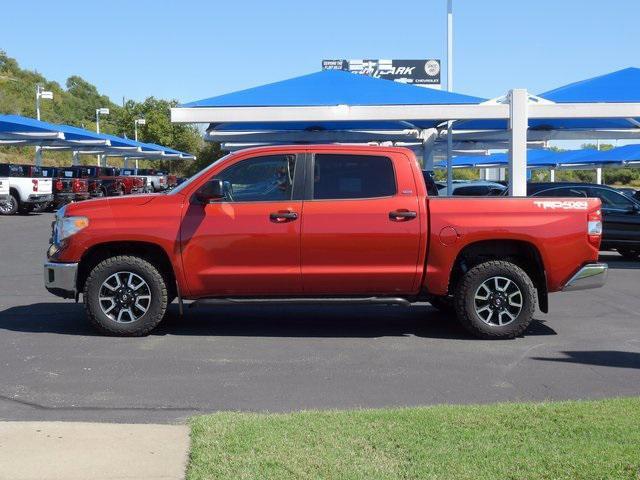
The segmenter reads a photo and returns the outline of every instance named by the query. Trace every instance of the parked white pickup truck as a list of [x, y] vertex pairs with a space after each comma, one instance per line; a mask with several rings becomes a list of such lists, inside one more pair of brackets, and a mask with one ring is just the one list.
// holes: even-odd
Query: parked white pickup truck
[[52, 182], [51, 178], [44, 178], [40, 176], [39, 168], [31, 165], [5, 164], [0, 164], [0, 177], [8, 181], [9, 193], [8, 198], [4, 201], [0, 201], [0, 214], [5, 215], [12, 215], [17, 212], [26, 213], [30, 212], [34, 207], [51, 202], [53, 200], [52, 189]]

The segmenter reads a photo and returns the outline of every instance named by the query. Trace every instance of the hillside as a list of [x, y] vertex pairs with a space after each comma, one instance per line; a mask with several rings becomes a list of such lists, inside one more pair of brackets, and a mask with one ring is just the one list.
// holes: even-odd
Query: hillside
[[[95, 131], [95, 109], [102, 107], [110, 108], [110, 115], [101, 117], [100, 122], [101, 131], [130, 138], [134, 136], [134, 118], [146, 118], [147, 124], [138, 128], [139, 140], [159, 144], [197, 155], [197, 164], [172, 161], [172, 168], [182, 173], [191, 173], [219, 157], [219, 149], [205, 146], [197, 129], [192, 125], [171, 124], [169, 107], [177, 105], [176, 100], [166, 100], [149, 97], [144, 102], [126, 101], [124, 105], [119, 105], [98, 91], [96, 87], [77, 75], [70, 76], [62, 87], [58, 82], [49, 80], [39, 73], [21, 68], [16, 59], [10, 57], [0, 49], [0, 113], [21, 115], [35, 118], [35, 93], [37, 83], [54, 93], [53, 100], [41, 100], [41, 119], [54, 123], [64, 123]], [[0, 162], [33, 163], [34, 147], [0, 147]], [[70, 164], [72, 155], [68, 152], [48, 152], [44, 153], [43, 160], [45, 164], [56, 165]], [[157, 168], [169, 168], [168, 162], [144, 161], [145, 166], [153, 166]], [[95, 157], [84, 156], [83, 163], [94, 163]], [[110, 157], [109, 164], [120, 165], [122, 160]]]

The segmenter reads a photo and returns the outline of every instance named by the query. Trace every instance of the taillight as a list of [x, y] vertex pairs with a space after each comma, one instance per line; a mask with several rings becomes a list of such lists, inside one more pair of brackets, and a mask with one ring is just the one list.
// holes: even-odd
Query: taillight
[[33, 192], [38, 192], [38, 180], [36, 179], [32, 179], [33, 188]]
[[597, 247], [601, 246], [600, 245], [602, 234], [602, 214], [600, 209], [588, 213], [588, 217], [587, 230], [589, 241], [593, 246]]
[[57, 179], [55, 182], [55, 183], [54, 187], [56, 191], [62, 191], [64, 188], [63, 182], [61, 179]]

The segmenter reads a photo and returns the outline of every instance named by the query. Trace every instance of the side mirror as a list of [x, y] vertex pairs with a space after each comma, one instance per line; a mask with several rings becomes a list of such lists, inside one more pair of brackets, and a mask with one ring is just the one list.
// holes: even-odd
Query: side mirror
[[225, 197], [224, 188], [224, 181], [217, 179], [213, 179], [208, 182], [195, 193], [195, 198], [198, 203], [204, 204], [208, 204], [221, 199]]

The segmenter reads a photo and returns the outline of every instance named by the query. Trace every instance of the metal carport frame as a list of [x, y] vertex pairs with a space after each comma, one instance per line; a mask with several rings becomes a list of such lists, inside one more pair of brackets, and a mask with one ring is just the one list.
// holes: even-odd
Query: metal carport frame
[[507, 104], [408, 105], [351, 106], [347, 105], [321, 106], [198, 107], [176, 107], [171, 109], [171, 121], [179, 123], [207, 123], [260, 121], [267, 122], [304, 121], [386, 121], [391, 120], [400, 121], [409, 119], [420, 120], [440, 120], [444, 118], [451, 120], [494, 119], [508, 120], [509, 124], [508, 136], [510, 147], [509, 171], [511, 175], [510, 194], [516, 196], [526, 196], [526, 156], [528, 119], [629, 118], [640, 118], [640, 103], [571, 103], [549, 104], [529, 104], [527, 89], [514, 89], [509, 92]]

